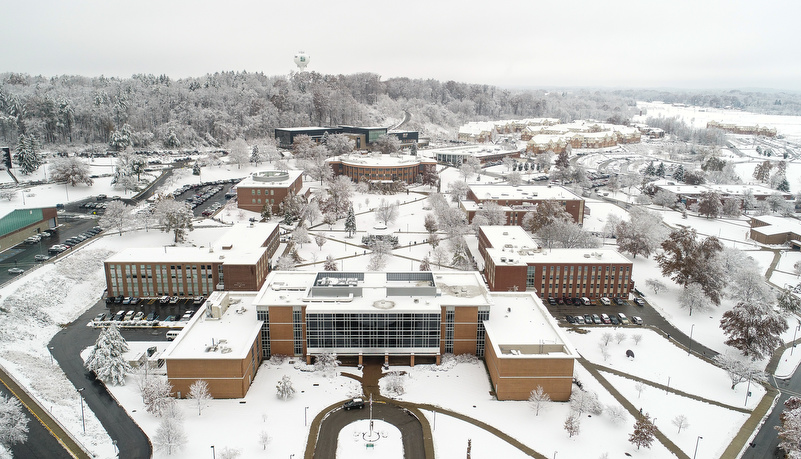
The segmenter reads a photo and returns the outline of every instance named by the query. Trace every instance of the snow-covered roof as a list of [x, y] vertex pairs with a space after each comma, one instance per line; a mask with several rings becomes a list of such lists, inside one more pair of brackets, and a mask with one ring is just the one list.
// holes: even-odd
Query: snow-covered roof
[[253, 304], [260, 306], [306, 306], [306, 313], [325, 312], [423, 312], [439, 314], [442, 306], [450, 305], [455, 306], [463, 305], [480, 306], [489, 305], [488, 292], [478, 272], [411, 272], [407, 273], [365, 272], [325, 272], [273, 271], [268, 277]]
[[498, 306], [491, 309], [489, 319], [484, 322], [487, 335], [493, 346], [496, 355], [500, 358], [524, 359], [537, 358], [578, 358], [578, 353], [539, 299], [531, 293], [519, 292], [493, 292], [493, 298]]
[[792, 194], [788, 193], [783, 193], [778, 191], [761, 185], [745, 184], [713, 184], [691, 185], [682, 184], [680, 185], [675, 184], [671, 185], [668, 183], [675, 183], [665, 180], [661, 180], [653, 183], [661, 189], [669, 191], [679, 195], [699, 195], [705, 192], [716, 192], [723, 195], [743, 196], [748, 190], [755, 196], [768, 196], [778, 192], [787, 199], [792, 199]]
[[211, 360], [224, 359], [242, 359], [246, 357], [260, 332], [263, 322], [257, 319], [256, 308], [250, 304], [255, 295], [254, 292], [213, 292], [206, 301], [203, 307], [196, 313], [178, 336], [162, 355], [166, 360], [175, 359], [207, 359]]
[[236, 186], [245, 188], [285, 188], [291, 186], [304, 171], [299, 170], [289, 170], [285, 171], [263, 171], [255, 172], [238, 183]]
[[418, 165], [421, 163], [432, 163], [434, 162], [425, 157], [409, 155], [401, 155], [395, 156], [376, 153], [353, 153], [351, 154], [331, 157], [326, 160], [329, 162], [339, 162], [350, 165], [371, 166], [389, 166]]
[[483, 144], [463, 145], [452, 147], [437, 148], [433, 149], [420, 150], [418, 154], [425, 155], [434, 158], [445, 155], [452, 156], [456, 155], [463, 156], [473, 156], [479, 158], [487, 156], [502, 154], [509, 154], [518, 153], [519, 149], [513, 149], [507, 148], [501, 145]]
[[537, 185], [478, 185], [474, 184], [469, 186], [470, 191], [480, 200], [521, 200], [525, 201], [548, 200], [582, 200], [583, 198], [566, 188], [561, 186]]
[[209, 248], [205, 246], [195, 247], [174, 247], [170, 246], [158, 247], [126, 248], [105, 260], [108, 263], [156, 263], [160, 262], [185, 263], [204, 263], [218, 262], [234, 264], [252, 264], [257, 262], [268, 248], [262, 245], [276, 229], [279, 224], [269, 223], [238, 224], [233, 226], [215, 242], [211, 243]]
[[758, 233], [766, 235], [773, 235], [787, 233], [792, 233], [797, 235], [801, 235], [801, 221], [793, 218], [789, 218], [767, 215], [755, 216], [752, 219], [763, 223], [767, 226], [752, 227], [751, 230]]

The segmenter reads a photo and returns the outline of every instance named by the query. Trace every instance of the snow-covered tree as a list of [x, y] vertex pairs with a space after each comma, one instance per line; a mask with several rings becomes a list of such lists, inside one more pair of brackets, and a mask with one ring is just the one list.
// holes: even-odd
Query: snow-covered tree
[[262, 219], [266, 220], [270, 220], [272, 217], [272, 206], [269, 202], [265, 202], [260, 212], [260, 215]]
[[448, 184], [448, 190], [451, 196], [452, 202], [458, 202], [464, 199], [467, 195], [468, 190], [468, 186], [466, 182], [462, 180], [454, 180]]
[[752, 360], [760, 360], [771, 354], [782, 341], [781, 334], [787, 330], [788, 326], [781, 313], [776, 311], [771, 305], [760, 301], [739, 302], [730, 310], [725, 312], [720, 322], [722, 329], [727, 338], [723, 343], [741, 351], [744, 356], [750, 356]]
[[627, 334], [621, 331], [619, 331], [615, 333], [615, 343], [620, 344], [627, 339]]
[[636, 446], [638, 450], [642, 447], [650, 448], [655, 436], [656, 429], [647, 413], [638, 418], [634, 425], [634, 430], [629, 438], [629, 442]]
[[646, 286], [654, 291], [654, 295], [659, 293], [659, 291], [666, 289], [666, 285], [660, 280], [655, 278], [650, 278], [646, 280]]
[[375, 211], [375, 216], [376, 220], [384, 223], [385, 226], [395, 221], [398, 215], [398, 209], [399, 207], [397, 203], [391, 203], [383, 199], [382, 199], [379, 205]]
[[277, 391], [277, 397], [283, 400], [287, 400], [288, 398], [292, 397], [295, 391], [293, 384], [289, 375], [284, 375], [281, 380], [279, 380], [276, 387]]
[[330, 181], [328, 185], [329, 200], [322, 206], [322, 210], [333, 213], [337, 219], [345, 216], [352, 203], [352, 198], [354, 189], [354, 185], [351, 179], [345, 175], [341, 175]]
[[431, 271], [431, 267], [430, 262], [427, 256], [421, 260], [421, 262], [419, 268], [420, 271]]
[[174, 234], [174, 243], [184, 242], [187, 232], [193, 230], [193, 214], [191, 209], [186, 203], [176, 201], [173, 199], [165, 199], [157, 203], [154, 214], [159, 224], [164, 232], [168, 232], [172, 231]]
[[241, 450], [227, 446], [224, 446], [217, 454], [220, 459], [235, 459], [241, 456]]
[[260, 432], [259, 437], [259, 444], [263, 446], [263, 450], [266, 450], [267, 445], [271, 442], [271, 437], [268, 432], [264, 430]]
[[204, 380], [197, 380], [190, 386], [190, 390], [187, 397], [196, 403], [198, 410], [198, 415], [200, 415], [203, 408], [207, 406], [212, 397], [209, 391], [208, 383]]
[[147, 411], [155, 416], [159, 417], [164, 414], [168, 414], [172, 411], [175, 400], [172, 396], [172, 387], [168, 382], [167, 378], [159, 376], [152, 376], [147, 378], [144, 384], [142, 394], [144, 403]]
[[572, 217], [566, 212], [564, 207], [554, 201], [547, 200], [539, 203], [533, 212], [527, 212], [524, 216], [522, 222], [522, 226], [527, 232], [536, 233], [543, 227], [551, 224], [556, 221], [572, 221]]
[[429, 234], [432, 235], [437, 232], [438, 228], [436, 219], [433, 214], [429, 213], [424, 217], [424, 227]]
[[395, 135], [389, 134], [384, 134], [379, 137], [373, 144], [373, 148], [383, 154], [394, 154], [399, 152], [401, 144], [400, 140]]
[[28, 419], [25, 415], [19, 401], [15, 398], [11, 397], [7, 397], [3, 394], [0, 394], [0, 446], [7, 449], [16, 444], [27, 442], [28, 426]]
[[99, 220], [99, 226], [107, 230], [112, 229], [117, 230], [121, 237], [124, 226], [130, 221], [132, 207], [121, 201], [111, 201], [107, 206], [103, 215]]
[[260, 152], [260, 149], [258, 145], [253, 145], [251, 149], [250, 159], [249, 159], [251, 164], [256, 165], [260, 165], [260, 164], [262, 160], [262, 156]]
[[616, 405], [610, 405], [606, 407], [605, 411], [610, 420], [614, 424], [620, 424], [625, 421], [626, 417], [626, 412], [620, 405], [614, 404]]
[[699, 214], [704, 215], [708, 218], [715, 218], [719, 217], [722, 210], [722, 204], [720, 195], [716, 192], [702, 192], [698, 202], [698, 210]]
[[315, 362], [314, 364], [315, 370], [320, 372], [330, 378], [337, 376], [338, 371], [337, 369], [341, 362], [337, 358], [337, 353], [323, 353], [321, 354], [315, 355]]
[[201, 166], [199, 161], [196, 161], [193, 166], [193, 167], [192, 171], [193, 175], [200, 176], [201, 174]]
[[187, 437], [184, 431], [183, 422], [180, 417], [170, 416], [163, 416], [160, 422], [153, 439], [153, 443], [157, 450], [166, 450], [168, 455], [171, 455], [174, 450], [176, 451], [182, 448], [187, 441]]
[[635, 345], [638, 345], [642, 340], [643, 336], [641, 333], [637, 333], [632, 335], [632, 340], [634, 341]]
[[672, 420], [672, 424], [678, 428], [677, 434], [678, 433], [680, 433], [682, 429], [685, 429], [689, 427], [689, 423], [686, 416], [682, 414], [678, 415]]
[[678, 200], [677, 195], [674, 193], [667, 190], [659, 190], [654, 196], [652, 200], [654, 204], [659, 205], [663, 207], [672, 207]]
[[405, 392], [406, 376], [404, 373], [397, 371], [391, 371], [386, 374], [382, 379], [384, 380], [384, 389], [390, 394], [397, 396], [403, 395]]
[[677, 284], [685, 286], [694, 283], [698, 283], [704, 292], [714, 304], [719, 305], [725, 278], [719, 264], [715, 262], [716, 256], [722, 249], [722, 245], [717, 237], [711, 236], [699, 241], [695, 229], [683, 227], [671, 232], [669, 236], [662, 244], [663, 252], [655, 257], [663, 275], [670, 276]]
[[231, 142], [228, 147], [229, 153], [228, 157], [229, 159], [229, 163], [237, 166], [238, 170], [243, 165], [249, 164], [251, 150], [244, 139], [238, 138]]
[[780, 416], [780, 426], [773, 427], [778, 431], [779, 442], [779, 446], [789, 458], [797, 458], [801, 457], [801, 398], [792, 395], [784, 404], [785, 408]]
[[274, 269], [278, 271], [288, 271], [295, 270], [296, 263], [292, 259], [290, 256], [281, 256], [276, 260], [276, 265]]
[[536, 235], [541, 241], [543, 246], [569, 248], [593, 248], [601, 246], [601, 241], [590, 232], [571, 220], [556, 220], [540, 228]]
[[726, 371], [731, 381], [731, 389], [733, 390], [737, 384], [744, 382], [750, 379], [761, 381], [765, 380], [765, 375], [761, 368], [759, 363], [740, 355], [735, 354], [732, 352], [728, 351], [714, 356], [714, 360], [717, 365]]
[[691, 316], [694, 310], [697, 311], [704, 312], [712, 309], [713, 305], [709, 299], [704, 293], [702, 287], [697, 283], [693, 283], [685, 286], [680, 295], [680, 306], [689, 311], [689, 315]]
[[328, 241], [326, 233], [318, 233], [314, 238], [316, 245], [318, 245], [319, 249], [321, 250], [323, 245]]
[[493, 225], [495, 226], [507, 224], [507, 217], [503, 208], [494, 201], [488, 201], [482, 204], [484, 205], [476, 212], [476, 217], [485, 217], [487, 225]]
[[16, 152], [13, 157], [14, 161], [18, 166], [23, 175], [29, 175], [38, 169], [44, 163], [39, 153], [40, 147], [39, 142], [34, 135], [21, 134], [18, 138]]
[[338, 270], [337, 263], [333, 256], [329, 254], [329, 255], [326, 256], [323, 266], [324, 271], [336, 271]]
[[103, 329], [97, 339], [87, 359], [84, 364], [85, 368], [95, 374], [96, 378], [113, 385], [125, 385], [125, 375], [132, 370], [124, 357], [124, 353], [128, 351], [129, 348], [126, 341], [121, 335], [116, 325], [112, 324], [107, 328]]
[[752, 263], [745, 265], [740, 265], [727, 272], [728, 276], [727, 295], [737, 301], [747, 302], [758, 301], [772, 303], [775, 301], [775, 297], [765, 282], [765, 277], [759, 272], [756, 264], [751, 257], [744, 257]]
[[325, 144], [331, 155], [336, 156], [344, 155], [352, 152], [355, 148], [355, 141], [344, 134], [332, 134], [327, 137]]
[[580, 434], [580, 416], [572, 412], [567, 416], [567, 417], [563, 426], [571, 438]]
[[441, 269], [442, 265], [448, 261], [449, 255], [447, 251], [444, 247], [440, 245], [435, 248], [432, 252], [433, 261], [437, 264], [438, 268]]
[[57, 182], [64, 182], [74, 187], [80, 183], [84, 183], [89, 186], [93, 186], [93, 180], [90, 176], [89, 166], [78, 158], [74, 157], [67, 157], [65, 158], [57, 158], [53, 160], [49, 169], [51, 179]]
[[603, 405], [599, 402], [597, 393], [591, 391], [577, 390], [572, 392], [570, 399], [570, 410], [580, 415], [585, 412], [596, 415], [600, 415], [603, 411]]
[[348, 213], [345, 220], [344, 227], [345, 231], [347, 231], [347, 237], [352, 238], [355, 234], [357, 229], [355, 215], [352, 204], [348, 208]]
[[292, 240], [302, 248], [303, 244], [311, 242], [308, 232], [305, 226], [301, 224], [293, 231], [292, 236]]
[[613, 339], [613, 335], [612, 333], [607, 331], [607, 332], [602, 333], [600, 340], [600, 341], [604, 346], [608, 346], [608, 345]]
[[509, 173], [507, 177], [507, 183], [512, 186], [517, 186], [521, 185], [523, 180], [522, 175], [520, 172], [515, 171], [510, 173]]
[[630, 221], [620, 221], [615, 229], [618, 246], [621, 251], [630, 253], [636, 258], [637, 255], [641, 255], [647, 258], [654, 252], [665, 239], [667, 234], [667, 230], [662, 223], [662, 217], [658, 213], [639, 208], [634, 208], [630, 213]]
[[544, 409], [548, 406], [551, 401], [549, 394], [545, 392], [541, 385], [537, 385], [536, 389], [532, 390], [528, 399], [529, 407], [535, 411], [535, 416], [538, 416], [540, 410]]
[[782, 312], [787, 315], [795, 314], [801, 310], [801, 300], [787, 288], [781, 290], [781, 291], [777, 298], [777, 305]]

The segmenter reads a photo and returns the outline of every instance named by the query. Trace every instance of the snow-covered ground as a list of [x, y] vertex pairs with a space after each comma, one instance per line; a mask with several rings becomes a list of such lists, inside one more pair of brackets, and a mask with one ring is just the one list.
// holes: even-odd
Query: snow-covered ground
[[[87, 412], [87, 435], [82, 434], [75, 390], [51, 363], [46, 345], [62, 323], [70, 322], [98, 299], [103, 289], [101, 259], [123, 248], [172, 244], [171, 234], [142, 230], [102, 236], [66, 258], [31, 271], [0, 289], [0, 305], [12, 312], [0, 316], [0, 362], [29, 388], [97, 457], [113, 457], [112, 443], [92, 414]], [[323, 408], [361, 392], [357, 382], [341, 376], [329, 379], [287, 363], [265, 362], [243, 400], [214, 400], [199, 416], [190, 401], [178, 400], [189, 442], [174, 458], [207, 457], [211, 444], [219, 451], [226, 447], [241, 449], [242, 457], [303, 455], [308, 431], [304, 424]], [[409, 373], [403, 400], [437, 405], [494, 426], [548, 457], [585, 457], [587, 453], [656, 458], [673, 456], [657, 441], [651, 449], [636, 450], [627, 440], [634, 420], [628, 413], [623, 423], [615, 424], [605, 415], [582, 418], [580, 436], [569, 438], [562, 425], [570, 409], [566, 403], [552, 403], [536, 417], [526, 402], [502, 402], [492, 399], [486, 370], [481, 362], [467, 362], [437, 368], [424, 365], [391, 368]], [[407, 195], [355, 194], [352, 200], [357, 216], [357, 235], [346, 239], [342, 220], [330, 227], [318, 222], [309, 230], [312, 240], [297, 249], [304, 261], [298, 269], [319, 269], [328, 254], [338, 260], [341, 269], [365, 270], [370, 253], [359, 246], [365, 234], [394, 234], [400, 241], [385, 270], [417, 270], [421, 259], [431, 252], [423, 222], [428, 207], [423, 195], [413, 192]], [[754, 407], [765, 390], [759, 385], [751, 385], [752, 396], [746, 400], [744, 383], [732, 390], [725, 372], [691, 355], [648, 329], [627, 328], [626, 334], [643, 333], [643, 340], [635, 346], [630, 335], [622, 344], [610, 343], [611, 355], [605, 362], [598, 346], [598, 329], [569, 335], [583, 356], [591, 361], [658, 384], [668, 384], [672, 388], [734, 407]], [[718, 456], [748, 415], [650, 387], [637, 393], [632, 379], [602, 373], [626, 398], [658, 419], [657, 426], [689, 455], [698, 434], [703, 437], [698, 457]], [[725, 299], [720, 307], [690, 316], [679, 303], [680, 287], [662, 276], [653, 258], [635, 258], [634, 279], [642, 291], [648, 278], [660, 278], [669, 287], [656, 295], [648, 291], [648, 301], [674, 325], [709, 348], [726, 351], [718, 320], [733, 303]], [[474, 457], [525, 457], [522, 452], [482, 429], [451, 416], [425, 412], [432, 426], [437, 457], [463, 457], [467, 438], [471, 438]], [[702, 235], [718, 235], [727, 246], [745, 249], [764, 273], [775, 254], [748, 240], [746, 220], [705, 219], [692, 215], [684, 220], [679, 213], [651, 206], [671, 226], [690, 225]], [[100, 177], [93, 187], [48, 185], [27, 188], [10, 201], [0, 201], [0, 208], [21, 208], [23, 195], [27, 206], [47, 206], [100, 194], [125, 195], [111, 186], [109, 178]], [[159, 420], [145, 411], [135, 383], [110, 389], [152, 439]], [[592, 197], [586, 201], [591, 214], [585, 219], [585, 229], [601, 232], [610, 213], [626, 218], [626, 209]], [[770, 281], [778, 286], [799, 283], [792, 267], [801, 255], [784, 252]], [[268, 165], [238, 168], [225, 165], [203, 168], [202, 181], [243, 177]], [[383, 199], [399, 203], [399, 217], [385, 229], [377, 229], [372, 211]], [[190, 233], [187, 244], [202, 245], [217, 238], [227, 227], [207, 220]], [[616, 400], [579, 364], [574, 372], [586, 390], [596, 391], [604, 405], [617, 405]], [[371, 454], [356, 442], [352, 430], [364, 426], [348, 426], [340, 457], [360, 457]], [[186, 183], [196, 183], [201, 179], [186, 168], [177, 170], [161, 191], [168, 192]], [[283, 402], [275, 397], [275, 385], [282, 375], [290, 375], [297, 391], [292, 399]], [[801, 359], [801, 352], [785, 352], [776, 375], [790, 375]], [[225, 222], [244, 221], [253, 213], [224, 209], [219, 216]], [[670, 422], [678, 414], [686, 415], [691, 426], [678, 434]], [[443, 192], [449, 183], [461, 178], [457, 169], [447, 168], [441, 175]], [[265, 451], [257, 440], [264, 430], [272, 439]], [[98, 170], [111, 169], [111, 160], [95, 159]], [[791, 183], [797, 183], [801, 170], [790, 164]], [[314, 243], [314, 236], [325, 233], [328, 241], [320, 248]], [[610, 196], [620, 201], [633, 202], [623, 190]], [[388, 442], [396, 440], [391, 427], [384, 426]], [[792, 325], [782, 338], [791, 340], [796, 327]], [[636, 352], [634, 361], [625, 357], [626, 348]], [[480, 183], [497, 180], [482, 174]], [[493, 172], [504, 173], [504, 166], [493, 166]], [[607, 153], [597, 154], [596, 166]], [[34, 314], [28, 305], [39, 305]]]

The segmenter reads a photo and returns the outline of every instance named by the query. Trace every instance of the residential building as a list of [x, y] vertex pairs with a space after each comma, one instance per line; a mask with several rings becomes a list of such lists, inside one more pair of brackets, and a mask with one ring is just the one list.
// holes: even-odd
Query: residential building
[[484, 259], [484, 274], [491, 291], [531, 291], [541, 298], [627, 298], [633, 289], [633, 263], [613, 249], [600, 248], [592, 249], [543, 249], [519, 226], [480, 226], [478, 236], [479, 252]]
[[693, 204], [697, 203], [703, 193], [710, 192], [715, 192], [719, 194], [722, 201], [733, 198], [743, 200], [747, 194], [753, 196], [756, 201], [763, 201], [772, 195], [779, 194], [786, 200], [793, 200], [794, 196], [790, 193], [782, 192], [761, 185], [741, 184], [716, 184], [688, 185], [684, 184], [676, 185], [675, 182], [667, 180], [660, 180], [653, 183], [657, 190], [665, 190], [676, 194], [679, 201], [685, 204], [688, 208]]
[[473, 217], [483, 209], [484, 203], [493, 202], [502, 207], [507, 217], [506, 225], [521, 225], [525, 214], [534, 211], [539, 203], [549, 201], [559, 203], [578, 225], [583, 224], [585, 209], [585, 202], [583, 198], [563, 186], [549, 185], [474, 185], [469, 186], [466, 200], [461, 201], [460, 206], [467, 215], [468, 222], [472, 222]]
[[411, 145], [419, 141], [419, 133], [415, 131], [389, 130], [385, 127], [369, 127], [347, 126], [346, 125], [335, 127], [310, 127], [276, 128], [274, 134], [280, 148], [291, 148], [296, 136], [305, 135], [317, 142], [321, 142], [325, 135], [339, 134], [343, 134], [354, 140], [356, 150], [371, 149], [374, 142], [384, 135], [392, 135], [398, 138], [401, 143], [401, 148], [411, 147]]
[[277, 250], [279, 243], [278, 223], [253, 223], [235, 225], [216, 241], [207, 246], [193, 247], [152, 247], [124, 249], [104, 261], [104, 266], [108, 296], [156, 297], [165, 295], [190, 297], [209, 294], [216, 290], [255, 291], [261, 287], [270, 269], [270, 260]]
[[255, 172], [236, 185], [237, 206], [241, 209], [260, 213], [265, 205], [269, 204], [273, 214], [279, 213], [279, 208], [285, 197], [291, 193], [297, 195], [304, 195], [302, 178], [303, 172], [299, 170], [280, 171], [274, 170]]

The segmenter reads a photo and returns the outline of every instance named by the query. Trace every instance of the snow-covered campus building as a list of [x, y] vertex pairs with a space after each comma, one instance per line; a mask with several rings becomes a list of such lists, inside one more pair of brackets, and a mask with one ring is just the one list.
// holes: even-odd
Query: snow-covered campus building
[[349, 177], [354, 183], [365, 182], [392, 182], [401, 181], [411, 183], [419, 182], [427, 168], [432, 169], [436, 167], [436, 161], [421, 156], [411, 155], [386, 155], [375, 153], [353, 153], [346, 155], [330, 157], [327, 162], [333, 170], [335, 176], [343, 175]]
[[393, 135], [401, 142], [401, 148], [411, 147], [411, 145], [419, 142], [419, 133], [416, 131], [411, 131], [391, 130], [386, 127], [367, 127], [347, 126], [343, 125], [336, 127], [308, 127], [276, 128], [274, 134], [280, 148], [291, 148], [295, 139], [299, 136], [304, 135], [309, 137], [316, 142], [320, 142], [325, 135], [344, 134], [355, 141], [355, 150], [370, 149], [374, 143], [381, 137], [385, 135]]
[[574, 148], [603, 148], [612, 147], [621, 144], [639, 143], [641, 139], [641, 132], [635, 127], [602, 123], [591, 121], [578, 120], [571, 123], [552, 125], [529, 125], [521, 134], [521, 140], [527, 141], [526, 151], [536, 154], [551, 151], [558, 154], [566, 150], [567, 146]]
[[754, 197], [756, 201], [763, 201], [775, 194], [781, 195], [785, 200], [790, 201], [794, 199], [793, 194], [779, 191], [762, 185], [742, 184], [713, 184], [691, 185], [682, 184], [678, 185], [671, 181], [667, 180], [660, 180], [653, 183], [657, 190], [665, 190], [676, 194], [679, 201], [683, 203], [688, 207], [698, 202], [703, 193], [715, 192], [719, 194], [721, 201], [728, 199], [738, 199], [743, 200], [746, 195], [749, 194]]
[[634, 287], [632, 278], [633, 263], [613, 249], [600, 248], [592, 249], [542, 249], [520, 226], [480, 226], [478, 235], [479, 251], [484, 260], [484, 273], [491, 291], [524, 291], [533, 292], [542, 299], [549, 298], [627, 298]]
[[269, 271], [269, 262], [279, 246], [278, 223], [236, 224], [217, 240], [208, 246], [192, 247], [164, 247], [130, 248], [122, 250], [104, 261], [104, 267], [108, 296], [156, 297], [165, 295], [190, 297], [209, 294], [216, 290], [255, 291], [261, 287]]
[[529, 118], [531, 119], [508, 120], [486, 121], [470, 122], [460, 127], [457, 136], [458, 140], [465, 142], [476, 143], [484, 143], [489, 142], [499, 135], [521, 133], [528, 126], [545, 126], [554, 125], [559, 123], [559, 119], [553, 118]]
[[278, 214], [280, 205], [286, 196], [292, 193], [296, 195], [304, 195], [302, 175], [304, 171], [298, 170], [287, 170], [283, 171], [269, 170], [254, 173], [241, 181], [236, 185], [237, 205], [240, 209], [260, 213], [265, 205], [269, 203], [273, 214]]
[[0, 216], [0, 250], [5, 250], [21, 243], [29, 237], [38, 235], [44, 232], [52, 230], [58, 227], [58, 219], [57, 208], [53, 207], [39, 208], [16, 209], [11, 211], [4, 215]]
[[[339, 359], [354, 364], [370, 359], [393, 364], [439, 363], [443, 353], [472, 354], [485, 358], [495, 394], [499, 400], [525, 400], [536, 386], [542, 386], [554, 400], [565, 401], [570, 397], [576, 351], [538, 298], [527, 292], [489, 293], [478, 272], [323, 272], [277, 271], [271, 273], [258, 293], [229, 295], [238, 302], [224, 307], [217, 293], [207, 301], [205, 314], [198, 313], [166, 352], [167, 371], [171, 384], [183, 394], [194, 379], [206, 379], [213, 388], [216, 383], [244, 388], [252, 380], [251, 365], [274, 354], [302, 357], [312, 364], [314, 354], [335, 353]], [[228, 389], [212, 390], [216, 399]], [[227, 354], [231, 362], [221, 363]], [[228, 329], [226, 323], [240, 330]]]
[[583, 224], [585, 209], [585, 202], [583, 198], [563, 186], [547, 185], [543, 186], [531, 185], [474, 185], [469, 186], [466, 199], [460, 202], [460, 207], [467, 215], [468, 222], [472, 222], [473, 217], [482, 210], [485, 203], [493, 202], [502, 207], [507, 217], [507, 225], [521, 225], [525, 214], [535, 210], [537, 205], [544, 201], [558, 202], [573, 219], [578, 224]]
[[485, 164], [500, 161], [507, 157], [512, 158], [520, 158], [521, 150], [517, 148], [506, 147], [501, 145], [462, 145], [458, 146], [430, 149], [425, 150], [419, 153], [433, 158], [437, 161], [444, 164], [452, 164], [456, 166], [460, 165], [466, 162], [468, 158], [476, 158], [480, 164]]
[[764, 244], [773, 245], [790, 244], [793, 250], [801, 250], [801, 222], [793, 218], [786, 218], [768, 215], [754, 216], [750, 218], [750, 226], [749, 237], [755, 241]]

